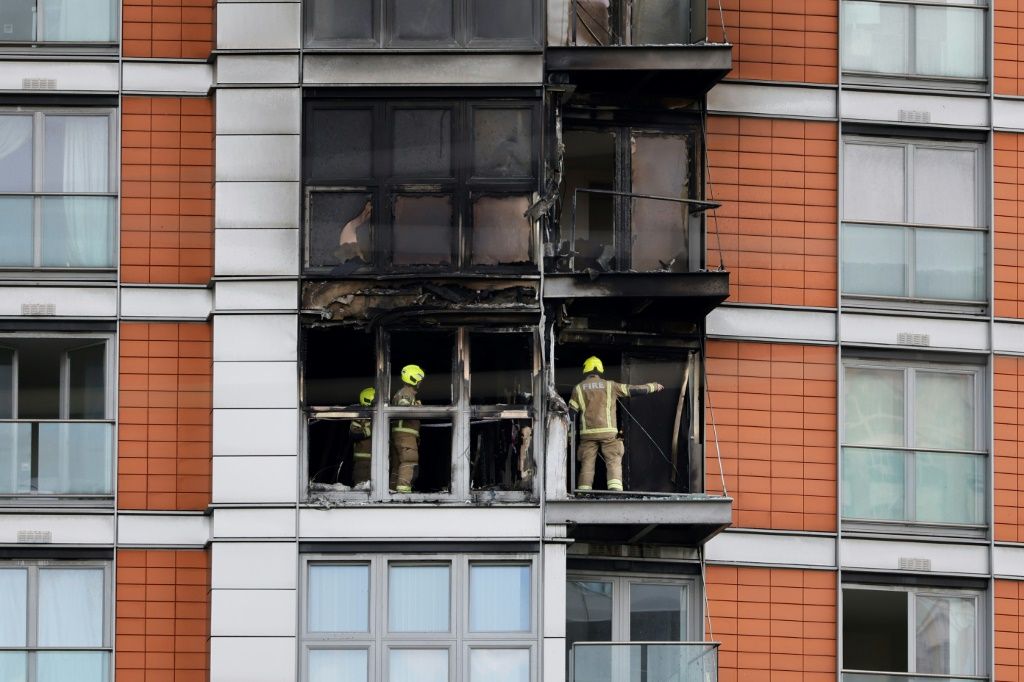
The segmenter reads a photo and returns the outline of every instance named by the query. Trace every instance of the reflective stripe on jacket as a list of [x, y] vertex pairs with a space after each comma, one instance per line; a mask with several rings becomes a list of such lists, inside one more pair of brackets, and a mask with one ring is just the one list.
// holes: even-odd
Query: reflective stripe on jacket
[[591, 374], [574, 388], [569, 403], [571, 409], [580, 413], [580, 435], [604, 437], [618, 434], [616, 398], [645, 394], [656, 392], [658, 386], [653, 383], [638, 385], [628, 385], [605, 379], [596, 374]]
[[354, 438], [353, 452], [355, 457], [370, 457], [372, 450], [372, 421], [369, 419], [359, 419], [351, 422], [350, 427], [350, 433]]
[[[409, 407], [414, 406], [418, 406], [422, 404], [416, 397], [416, 388], [405, 384], [394, 396], [393, 404], [397, 406]], [[406, 433], [414, 436], [419, 437], [420, 419], [399, 419], [393, 423], [391, 431], [397, 433]]]

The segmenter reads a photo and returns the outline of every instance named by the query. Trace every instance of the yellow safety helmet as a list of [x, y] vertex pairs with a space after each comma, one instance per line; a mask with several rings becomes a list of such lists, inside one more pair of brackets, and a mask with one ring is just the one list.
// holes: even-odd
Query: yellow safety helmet
[[593, 372], [604, 373], [604, 368], [603, 363], [597, 356], [591, 356], [584, 361], [583, 368], [583, 373], [588, 374]]
[[417, 386], [424, 379], [425, 374], [422, 368], [417, 365], [411, 364], [402, 368], [401, 375], [403, 382], [412, 386]]
[[363, 406], [371, 406], [375, 399], [375, 388], [369, 387], [362, 390], [359, 395], [359, 403]]

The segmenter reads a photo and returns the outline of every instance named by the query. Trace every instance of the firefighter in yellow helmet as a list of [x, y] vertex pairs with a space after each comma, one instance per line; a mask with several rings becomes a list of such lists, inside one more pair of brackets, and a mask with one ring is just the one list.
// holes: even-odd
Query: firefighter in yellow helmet
[[[353, 469], [353, 488], [359, 490], [368, 489], [371, 476], [372, 446], [372, 419], [358, 419], [351, 422], [350, 427], [350, 435], [354, 442], [353, 449], [354, 464]], [[372, 406], [376, 397], [375, 388], [369, 387], [361, 391], [359, 397], [359, 403], [363, 408]]]
[[[419, 461], [420, 419], [401, 419], [394, 422], [391, 430], [390, 453], [390, 489], [400, 493], [412, 493], [412, 481], [415, 469]], [[404, 385], [396, 392], [392, 405], [406, 407], [422, 405], [421, 401], [417, 398], [417, 388], [425, 376], [424, 370], [417, 365], [410, 364], [401, 369], [401, 378]]]
[[581, 464], [577, 487], [581, 491], [592, 490], [596, 458], [599, 450], [607, 468], [607, 489], [623, 491], [622, 462], [624, 454], [624, 444], [619, 436], [616, 399], [633, 396], [651, 394], [665, 389], [661, 384], [626, 385], [603, 378], [604, 366], [599, 358], [592, 356], [585, 360], [583, 367], [584, 380], [575, 386], [569, 401], [570, 409], [580, 415], [578, 457]]

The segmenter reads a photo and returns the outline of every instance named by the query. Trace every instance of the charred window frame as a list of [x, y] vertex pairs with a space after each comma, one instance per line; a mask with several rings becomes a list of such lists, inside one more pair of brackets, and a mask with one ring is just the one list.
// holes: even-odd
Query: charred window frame
[[[702, 199], [703, 184], [699, 121], [624, 121], [616, 125], [589, 123], [590, 114], [582, 112], [567, 112], [563, 141], [565, 145], [564, 177], [560, 198], [557, 269], [563, 271], [601, 270], [608, 271], [696, 271], [703, 266], [704, 235], [701, 213], [692, 213], [688, 204], [669, 201], [664, 199]], [[657, 151], [669, 159], [684, 158], [675, 173], [661, 172], [661, 161], [652, 155]], [[612, 244], [588, 237], [596, 229], [611, 238]], [[653, 218], [642, 223], [655, 226], [643, 232], [632, 228], [642, 218]], [[652, 154], [645, 161], [644, 152]]]
[[[480, 500], [517, 502], [530, 500], [535, 493], [537, 402], [540, 360], [535, 328], [519, 326], [425, 328], [398, 326], [372, 331], [337, 326], [304, 328], [303, 403], [307, 418], [305, 472], [309, 497], [329, 496], [362, 501]], [[390, 439], [397, 420], [420, 420], [419, 463], [412, 493], [397, 493], [392, 489]], [[371, 487], [363, 490], [354, 490], [354, 443], [346, 435], [354, 422], [366, 420], [372, 436]], [[396, 406], [394, 396], [402, 386], [401, 371], [405, 364], [421, 364], [427, 376], [416, 395], [423, 405]], [[369, 407], [357, 404], [360, 389], [372, 386], [376, 388], [376, 403]], [[338, 346], [346, 347], [345, 362], [335, 362]], [[329, 368], [355, 364], [357, 369], [334, 371]]]
[[[527, 273], [537, 272], [537, 225], [523, 215], [538, 195], [540, 145], [542, 126], [539, 92], [531, 91], [468, 99], [444, 95], [387, 99], [353, 96], [343, 101], [313, 98], [307, 101], [305, 117], [305, 228], [304, 269], [307, 274], [336, 277], [364, 273], [492, 271]], [[402, 149], [417, 151], [415, 155], [400, 155]]]

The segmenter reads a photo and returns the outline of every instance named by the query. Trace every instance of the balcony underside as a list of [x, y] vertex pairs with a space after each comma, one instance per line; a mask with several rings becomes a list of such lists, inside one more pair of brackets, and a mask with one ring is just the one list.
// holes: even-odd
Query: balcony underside
[[655, 273], [605, 273], [593, 277], [584, 273], [545, 275], [544, 300], [549, 301], [564, 301], [571, 315], [619, 315], [625, 318], [640, 316], [667, 319], [701, 319], [727, 299], [729, 294], [729, 273], [724, 270], [686, 273], [659, 272]]
[[551, 524], [568, 524], [568, 535], [577, 541], [615, 544], [644, 543], [701, 546], [732, 523], [732, 498], [696, 494], [682, 494], [653, 498], [649, 496], [605, 493], [584, 498], [547, 501], [545, 507], [545, 522]]
[[546, 67], [549, 73], [566, 73], [569, 82], [586, 92], [641, 92], [648, 94], [701, 97], [726, 76], [732, 68], [732, 46], [728, 44], [692, 44], [671, 46], [557, 47], [549, 48], [546, 53]]

